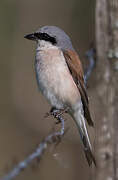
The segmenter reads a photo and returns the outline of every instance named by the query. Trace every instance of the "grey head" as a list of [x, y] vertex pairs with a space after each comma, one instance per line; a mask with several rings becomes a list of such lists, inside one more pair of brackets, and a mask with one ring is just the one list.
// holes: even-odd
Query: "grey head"
[[62, 49], [62, 50], [66, 49], [70, 50], [74, 50], [73, 46], [72, 45], [71, 41], [68, 35], [61, 29], [55, 26], [45, 26], [43, 27], [42, 27], [35, 32], [31, 34], [26, 35], [25, 38], [32, 40], [38, 41], [39, 40], [43, 40], [48, 41], [54, 45]]

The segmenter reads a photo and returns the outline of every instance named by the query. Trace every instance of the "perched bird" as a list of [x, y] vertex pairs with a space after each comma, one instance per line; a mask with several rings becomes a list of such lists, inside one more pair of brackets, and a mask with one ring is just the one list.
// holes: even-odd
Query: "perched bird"
[[35, 62], [35, 67], [36, 77], [39, 88], [41, 92], [46, 98], [52, 106], [52, 108], [59, 110], [63, 110], [68, 108], [68, 112], [72, 117], [77, 125], [80, 136], [83, 143], [84, 150], [89, 166], [93, 162], [95, 165], [95, 160], [92, 151], [92, 149], [87, 130], [85, 119], [91, 127], [93, 126], [93, 122], [90, 115], [88, 97], [86, 92], [86, 88], [84, 82], [84, 78], [82, 66], [79, 58], [75, 50], [72, 45], [71, 41], [68, 35], [64, 31], [59, 28], [55, 26], [44, 26], [33, 33], [23, 36], [28, 39], [36, 41], [37, 44]]

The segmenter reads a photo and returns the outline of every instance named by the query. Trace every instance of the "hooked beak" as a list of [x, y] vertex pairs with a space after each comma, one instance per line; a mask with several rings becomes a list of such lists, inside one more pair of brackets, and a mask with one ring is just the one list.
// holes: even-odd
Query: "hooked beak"
[[35, 35], [35, 33], [31, 33], [33, 34], [28, 34], [23, 37], [29, 40], [35, 40], [36, 42], [37, 38]]

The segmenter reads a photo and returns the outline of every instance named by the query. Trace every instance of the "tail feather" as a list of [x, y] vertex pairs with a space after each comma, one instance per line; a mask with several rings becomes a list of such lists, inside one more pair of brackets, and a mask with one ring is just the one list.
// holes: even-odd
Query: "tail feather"
[[83, 117], [82, 112], [81, 114], [80, 112], [76, 114], [75, 119], [76, 123], [78, 127], [81, 139], [84, 147], [84, 151], [87, 161], [89, 165], [89, 167], [92, 163], [92, 161], [95, 165], [96, 167], [96, 162], [94, 156], [92, 152], [92, 148], [89, 138], [85, 122], [84, 115]]
[[86, 138], [84, 135], [83, 141], [84, 147], [84, 151], [87, 161], [90, 167], [92, 165], [92, 161], [96, 167], [96, 161], [93, 154], [91, 149], [89, 148], [91, 147], [87, 147], [88, 145], [87, 144], [89, 143], [86, 142]]

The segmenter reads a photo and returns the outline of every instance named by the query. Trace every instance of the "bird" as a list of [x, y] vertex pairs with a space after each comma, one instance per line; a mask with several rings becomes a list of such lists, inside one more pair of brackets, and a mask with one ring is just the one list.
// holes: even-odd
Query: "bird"
[[36, 43], [36, 51], [35, 62], [34, 64], [37, 82], [40, 91], [45, 97], [51, 105], [53, 109], [60, 110], [68, 109], [67, 111], [74, 120], [78, 129], [83, 147], [84, 152], [89, 166], [96, 163], [89, 137], [86, 125], [86, 120], [89, 126], [94, 126], [90, 113], [89, 106], [89, 101], [85, 84], [84, 79], [84, 75], [82, 65], [78, 55], [73, 46], [70, 37], [60, 28], [56, 26], [43, 26], [37, 30], [32, 33], [25, 35], [24, 38], [35, 41]]

